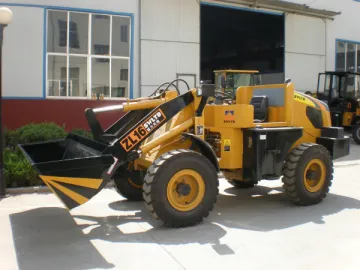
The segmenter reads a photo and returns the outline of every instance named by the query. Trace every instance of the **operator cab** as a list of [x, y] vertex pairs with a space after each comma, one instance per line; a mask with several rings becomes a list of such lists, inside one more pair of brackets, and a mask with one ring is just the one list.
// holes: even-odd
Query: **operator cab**
[[215, 84], [216, 90], [230, 94], [235, 100], [236, 90], [241, 86], [251, 86], [257, 84], [256, 81], [258, 78], [257, 74], [260, 71], [254, 70], [215, 70]]
[[330, 72], [320, 73], [318, 79], [318, 85], [316, 97], [320, 100], [326, 102], [330, 109], [333, 123], [337, 126], [342, 126], [342, 117], [345, 112], [356, 112], [358, 101], [360, 97], [360, 73], [348, 72]]
[[285, 123], [285, 114], [280, 112], [285, 109], [285, 103], [286, 85], [291, 81], [290, 79], [285, 82], [283, 87], [276, 84], [266, 86], [268, 87], [260, 86], [240, 87], [235, 91], [245, 91], [244, 95], [240, 95], [236, 98], [232, 98], [228, 93], [218, 90], [215, 84], [201, 84], [201, 86], [197, 88], [197, 96], [208, 99], [206, 101], [201, 100], [199, 108], [203, 109], [206, 104], [213, 105], [225, 105], [225, 106], [237, 104], [248, 104], [253, 106], [253, 123], [266, 124], [270, 122]]
[[327, 72], [319, 74], [317, 94], [317, 98], [323, 101], [328, 103], [330, 105], [333, 101], [358, 98], [359, 97], [360, 83], [360, 73], [344, 72]]

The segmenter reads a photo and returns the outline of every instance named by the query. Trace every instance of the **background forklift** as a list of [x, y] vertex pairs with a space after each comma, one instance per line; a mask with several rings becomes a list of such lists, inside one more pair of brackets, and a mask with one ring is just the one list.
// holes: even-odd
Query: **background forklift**
[[359, 95], [360, 87], [360, 73], [332, 71], [327, 71], [324, 73], [320, 73], [318, 77], [318, 82], [316, 98], [327, 103], [329, 107], [331, 115], [332, 125], [336, 127], [341, 127], [352, 132], [353, 138], [356, 143], [360, 145], [360, 99]]

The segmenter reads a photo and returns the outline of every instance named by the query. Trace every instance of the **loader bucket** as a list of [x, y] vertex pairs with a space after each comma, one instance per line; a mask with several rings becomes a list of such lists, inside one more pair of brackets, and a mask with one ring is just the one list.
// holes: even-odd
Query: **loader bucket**
[[18, 145], [29, 162], [37, 171], [40, 177], [50, 189], [62, 202], [69, 210], [85, 203], [98, 193], [105, 186], [109, 179], [105, 173], [114, 162], [113, 156], [108, 154], [104, 154], [107, 145], [73, 134], [69, 134], [65, 139], [36, 143]]

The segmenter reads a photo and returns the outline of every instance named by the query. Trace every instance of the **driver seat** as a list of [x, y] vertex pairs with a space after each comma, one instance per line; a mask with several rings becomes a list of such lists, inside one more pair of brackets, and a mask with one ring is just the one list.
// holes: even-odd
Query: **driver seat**
[[268, 97], [266, 96], [253, 96], [250, 102], [250, 104], [254, 106], [254, 123], [258, 123], [267, 122], [268, 120]]

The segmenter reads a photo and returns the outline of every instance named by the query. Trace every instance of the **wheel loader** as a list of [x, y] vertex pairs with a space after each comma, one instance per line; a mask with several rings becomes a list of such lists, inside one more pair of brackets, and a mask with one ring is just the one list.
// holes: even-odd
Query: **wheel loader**
[[[264, 180], [282, 179], [284, 189], [290, 201], [298, 205], [313, 205], [321, 202], [328, 194], [333, 178], [333, 160], [348, 155], [350, 150], [349, 138], [345, 136], [342, 128], [332, 127], [329, 109], [327, 105], [321, 101], [295, 91], [292, 83], [268, 85], [244, 86], [237, 88], [236, 98], [216, 89], [215, 85], [201, 85], [182, 94], [170, 82], [160, 86], [150, 96], [128, 100], [120, 105], [90, 108], [85, 112], [94, 140], [70, 133], [65, 139], [19, 145], [27, 159], [37, 171], [44, 182], [69, 210], [84, 204], [104, 188], [108, 182], [113, 181], [118, 192], [129, 200], [142, 200], [154, 218], [160, 220], [166, 227], [184, 227], [196, 225], [209, 215], [216, 203], [219, 190], [219, 173], [223, 174], [226, 180], [236, 188], [249, 188]], [[107, 129], [103, 129], [97, 118], [98, 114], [116, 110], [123, 111], [123, 116]], [[215, 98], [216, 102], [209, 102], [209, 98]]]
[[337, 71], [327, 71], [323, 73], [319, 73], [318, 77], [317, 92], [314, 94], [316, 98], [328, 104], [330, 111], [333, 126], [342, 127], [347, 131], [351, 132], [355, 143], [360, 145], [360, 73]]

